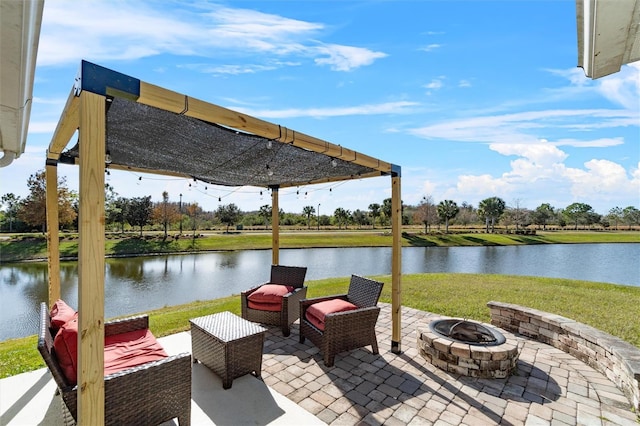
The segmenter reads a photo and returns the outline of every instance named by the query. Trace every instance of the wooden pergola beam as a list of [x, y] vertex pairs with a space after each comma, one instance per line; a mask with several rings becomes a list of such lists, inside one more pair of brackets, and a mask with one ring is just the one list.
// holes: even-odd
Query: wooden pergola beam
[[67, 145], [73, 135], [79, 129], [79, 116], [80, 98], [76, 95], [72, 89], [62, 113], [61, 118], [57, 125], [55, 130], [47, 152], [47, 159], [58, 160], [62, 151]]

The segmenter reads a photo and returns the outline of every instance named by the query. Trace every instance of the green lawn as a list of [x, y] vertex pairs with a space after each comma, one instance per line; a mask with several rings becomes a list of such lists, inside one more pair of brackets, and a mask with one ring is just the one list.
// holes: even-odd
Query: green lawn
[[[449, 316], [462, 317], [489, 322], [489, 310], [485, 304], [491, 300], [522, 305], [557, 314], [591, 325], [620, 338], [640, 348], [640, 323], [638, 319], [640, 300], [640, 287], [625, 286], [572, 280], [515, 276], [467, 274], [417, 274], [402, 276], [402, 302], [405, 306]], [[208, 301], [201, 301], [170, 307], [149, 312], [152, 332], [159, 337], [188, 329], [188, 319], [226, 310], [240, 314], [240, 296], [231, 296], [226, 298]], [[0, 378], [39, 368], [44, 365], [36, 348], [36, 335], [25, 338], [8, 340], [0, 343]], [[308, 282], [308, 297], [347, 292], [349, 278], [334, 278]], [[391, 303], [391, 276], [374, 277], [385, 282], [381, 301]]]

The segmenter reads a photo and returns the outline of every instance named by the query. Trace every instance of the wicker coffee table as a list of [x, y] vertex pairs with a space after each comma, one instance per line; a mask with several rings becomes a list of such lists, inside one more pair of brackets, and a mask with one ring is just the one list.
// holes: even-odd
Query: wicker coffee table
[[261, 371], [263, 345], [266, 328], [246, 320], [230, 312], [223, 312], [215, 314], [196, 318], [190, 320], [193, 362], [199, 361], [221, 377], [224, 389], [230, 389], [233, 379], [252, 372], [256, 377], [260, 377]]

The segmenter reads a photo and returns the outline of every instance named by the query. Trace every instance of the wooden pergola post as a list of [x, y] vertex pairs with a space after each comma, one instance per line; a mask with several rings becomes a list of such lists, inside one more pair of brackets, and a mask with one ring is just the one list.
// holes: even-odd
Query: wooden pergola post
[[61, 151], [78, 128], [79, 118], [79, 98], [75, 96], [73, 89], [68, 98], [60, 121], [57, 126], [47, 152], [47, 157], [45, 169], [46, 183], [47, 236], [48, 252], [49, 307], [61, 296], [60, 284], [59, 249], [59, 240], [58, 231], [59, 227], [58, 210], [57, 166]]
[[401, 284], [402, 270], [401, 261], [402, 239], [402, 217], [401, 182], [400, 167], [392, 172], [392, 337], [391, 348], [392, 352], [397, 354], [401, 353]]
[[83, 91], [80, 96], [79, 142], [79, 239], [78, 262], [79, 293], [78, 326], [78, 408], [77, 419], [79, 425], [103, 425], [105, 421], [104, 366], [104, 289], [105, 267], [105, 216], [104, 205], [105, 201], [104, 176], [106, 132], [105, 96]]
[[48, 159], [45, 168], [46, 194], [47, 248], [48, 246], [48, 280], [49, 284], [48, 299], [49, 307], [52, 307], [56, 300], [60, 299], [61, 294], [60, 285], [59, 227], [58, 189], [57, 182], [58, 178], [57, 169], [57, 162]]
[[272, 265], [278, 265], [279, 263], [279, 198], [279, 186], [271, 186], [272, 194]]

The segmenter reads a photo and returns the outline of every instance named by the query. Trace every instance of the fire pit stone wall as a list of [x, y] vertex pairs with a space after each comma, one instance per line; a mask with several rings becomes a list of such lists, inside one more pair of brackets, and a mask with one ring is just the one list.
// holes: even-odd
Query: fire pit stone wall
[[[513, 336], [507, 336], [507, 342], [494, 346], [486, 346], [469, 344], [455, 341], [439, 336], [427, 326], [417, 328], [417, 345], [421, 356], [435, 366], [450, 373], [481, 378], [506, 378], [515, 371], [519, 352], [517, 342]], [[433, 318], [434, 321], [441, 318]]]

